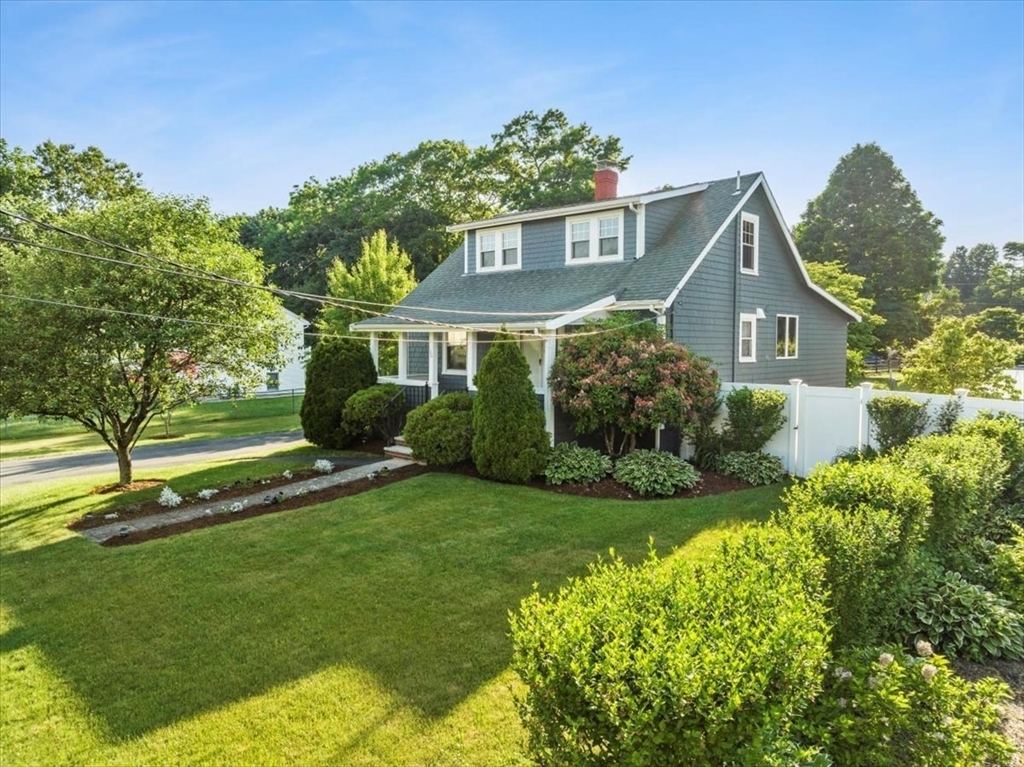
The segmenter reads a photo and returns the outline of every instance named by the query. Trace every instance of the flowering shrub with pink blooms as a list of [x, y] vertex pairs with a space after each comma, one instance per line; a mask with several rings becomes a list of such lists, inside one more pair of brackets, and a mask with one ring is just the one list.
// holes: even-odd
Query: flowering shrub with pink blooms
[[549, 379], [553, 400], [572, 417], [575, 430], [580, 434], [603, 433], [607, 454], [618, 455], [633, 450], [638, 436], [662, 424], [686, 434], [693, 434], [700, 413], [714, 405], [719, 389], [718, 375], [709, 361], [691, 354], [687, 349], [662, 338], [654, 323], [628, 324], [629, 319], [615, 318], [598, 323], [587, 323], [583, 332], [560, 341]]

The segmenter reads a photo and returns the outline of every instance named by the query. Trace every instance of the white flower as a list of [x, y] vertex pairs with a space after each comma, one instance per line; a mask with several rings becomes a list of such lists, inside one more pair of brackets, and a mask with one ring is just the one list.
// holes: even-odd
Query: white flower
[[159, 497], [158, 502], [161, 506], [172, 508], [176, 507], [181, 504], [182, 500], [181, 496], [176, 493], [168, 486], [165, 485]]
[[286, 479], [290, 479], [294, 476], [290, 470], [285, 470], [283, 473], [282, 477]]
[[894, 659], [893, 655], [889, 653], [882, 653], [879, 657], [878, 662], [882, 669], [886, 668], [893, 663]]
[[916, 651], [920, 657], [931, 657], [934, 653], [931, 643], [924, 640], [918, 640], [915, 645]]
[[850, 679], [852, 676], [852, 672], [841, 667], [837, 667], [833, 672], [835, 677], [843, 681]]
[[314, 464], [313, 469], [321, 473], [328, 474], [333, 473], [334, 467], [330, 460], [323, 459], [318, 459]]
[[921, 666], [921, 673], [925, 680], [930, 682], [937, 672], [937, 667], [929, 663], [927, 663]]
[[875, 676], [869, 676], [867, 682], [869, 688], [873, 689], [877, 689], [879, 682], [878, 678]]
[[214, 496], [219, 492], [217, 489], [212, 489], [208, 488], [202, 490], [197, 493], [197, 497], [202, 500], [208, 500]]
[[242, 511], [244, 508], [244, 504], [241, 502], [236, 502], [232, 504], [228, 507], [229, 513], [236, 513]]
[[837, 700], [837, 704], [839, 708], [845, 708], [847, 704], [847, 702], [845, 698], [838, 698]]

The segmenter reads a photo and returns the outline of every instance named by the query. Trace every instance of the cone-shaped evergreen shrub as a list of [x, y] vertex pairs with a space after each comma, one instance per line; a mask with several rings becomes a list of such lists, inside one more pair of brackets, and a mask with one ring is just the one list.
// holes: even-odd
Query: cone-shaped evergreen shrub
[[343, 416], [345, 403], [352, 394], [376, 383], [376, 372], [372, 358], [366, 345], [351, 339], [323, 339], [313, 349], [305, 371], [305, 393], [300, 411], [300, 418], [305, 438], [317, 446], [334, 449], [346, 448], [360, 431], [345, 423]]
[[473, 409], [473, 439], [472, 454], [475, 465], [481, 475], [504, 482], [525, 483], [535, 476], [543, 473], [550, 445], [549, 436], [545, 430], [544, 416], [531, 383], [528, 363], [512, 337], [502, 331], [496, 335], [494, 342], [482, 361], [474, 381], [478, 390]]

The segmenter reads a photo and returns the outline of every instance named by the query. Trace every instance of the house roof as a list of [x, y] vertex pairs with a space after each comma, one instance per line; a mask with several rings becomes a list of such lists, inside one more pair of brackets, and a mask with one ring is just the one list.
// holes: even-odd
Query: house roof
[[[414, 291], [386, 316], [361, 321], [352, 326], [358, 330], [406, 329], [422, 325], [486, 327], [533, 327], [546, 323], [559, 323], [557, 319], [589, 305], [625, 304], [637, 308], [645, 304], [655, 307], [668, 307], [748, 197], [760, 186], [764, 188], [808, 286], [857, 321], [860, 316], [811, 283], [762, 174], [754, 173], [738, 178], [729, 178], [647, 195], [648, 200], [681, 197], [679, 210], [658, 241], [647, 244], [642, 258], [612, 264], [576, 265], [560, 269], [518, 270], [483, 274], [465, 274], [462, 246], [430, 274]], [[594, 202], [498, 217], [471, 224], [473, 228], [541, 218], [548, 218], [595, 210]], [[602, 209], [641, 202], [641, 196], [602, 201]], [[469, 229], [469, 223], [451, 230]]]

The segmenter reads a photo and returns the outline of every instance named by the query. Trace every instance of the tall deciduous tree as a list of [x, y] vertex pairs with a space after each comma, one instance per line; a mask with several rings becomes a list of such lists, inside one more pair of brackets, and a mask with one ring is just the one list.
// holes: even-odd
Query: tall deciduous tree
[[[267, 293], [194, 276], [156, 271], [154, 261], [43, 228], [32, 228], [26, 235], [23, 223], [18, 232], [32, 242], [122, 262], [113, 263], [26, 245], [2, 246], [4, 292], [14, 297], [0, 303], [0, 380], [1, 412], [69, 418], [98, 434], [118, 457], [120, 485], [132, 482], [131, 453], [152, 417], [170, 406], [214, 391], [226, 374], [245, 386], [257, 385], [268, 368], [277, 367], [287, 329], [277, 301]], [[206, 202], [140, 193], [73, 212], [56, 219], [68, 230], [176, 262], [187, 268], [205, 270], [248, 283], [262, 283], [264, 275], [258, 254], [240, 246], [211, 214]]]
[[912, 390], [948, 394], [952, 394], [956, 388], [967, 388], [973, 396], [1001, 395], [1020, 396], [1015, 390], [1013, 380], [1002, 372], [1013, 364], [1013, 347], [1009, 342], [993, 338], [979, 331], [976, 319], [947, 317], [938, 323], [930, 336], [919, 342], [904, 358], [903, 383]]
[[956, 247], [946, 263], [943, 275], [943, 283], [957, 290], [961, 299], [970, 309], [974, 308], [972, 301], [975, 291], [986, 279], [992, 268], [999, 261], [999, 252], [995, 245], [984, 243], [976, 245], [969, 249], [963, 246]]
[[874, 300], [864, 294], [864, 277], [851, 273], [838, 261], [819, 262], [807, 261], [805, 266], [813, 282], [860, 315], [862, 321], [848, 325], [848, 349], [864, 354], [868, 353], [878, 345], [876, 329], [885, 323], [885, 319], [874, 312]]
[[865, 277], [864, 294], [876, 301], [875, 309], [887, 322], [877, 331], [881, 342], [887, 345], [913, 339], [919, 331], [916, 310], [920, 297], [937, 284], [944, 238], [939, 230], [942, 222], [922, 206], [915, 192], [891, 157], [875, 143], [855, 146], [851, 152], [840, 159], [823, 192], [808, 204], [801, 221], [795, 228], [794, 237], [802, 255], [809, 261], [841, 261], [850, 272]]
[[584, 202], [593, 198], [594, 188], [593, 177], [596, 161], [602, 159], [616, 161], [623, 170], [628, 166], [630, 158], [623, 155], [620, 138], [612, 136], [597, 136], [586, 123], [572, 125], [562, 110], [550, 109], [540, 115], [530, 110], [508, 122], [501, 132], [492, 136], [493, 144], [479, 153], [476, 159], [483, 169], [482, 175], [487, 176], [498, 204], [503, 210], [519, 210]]

